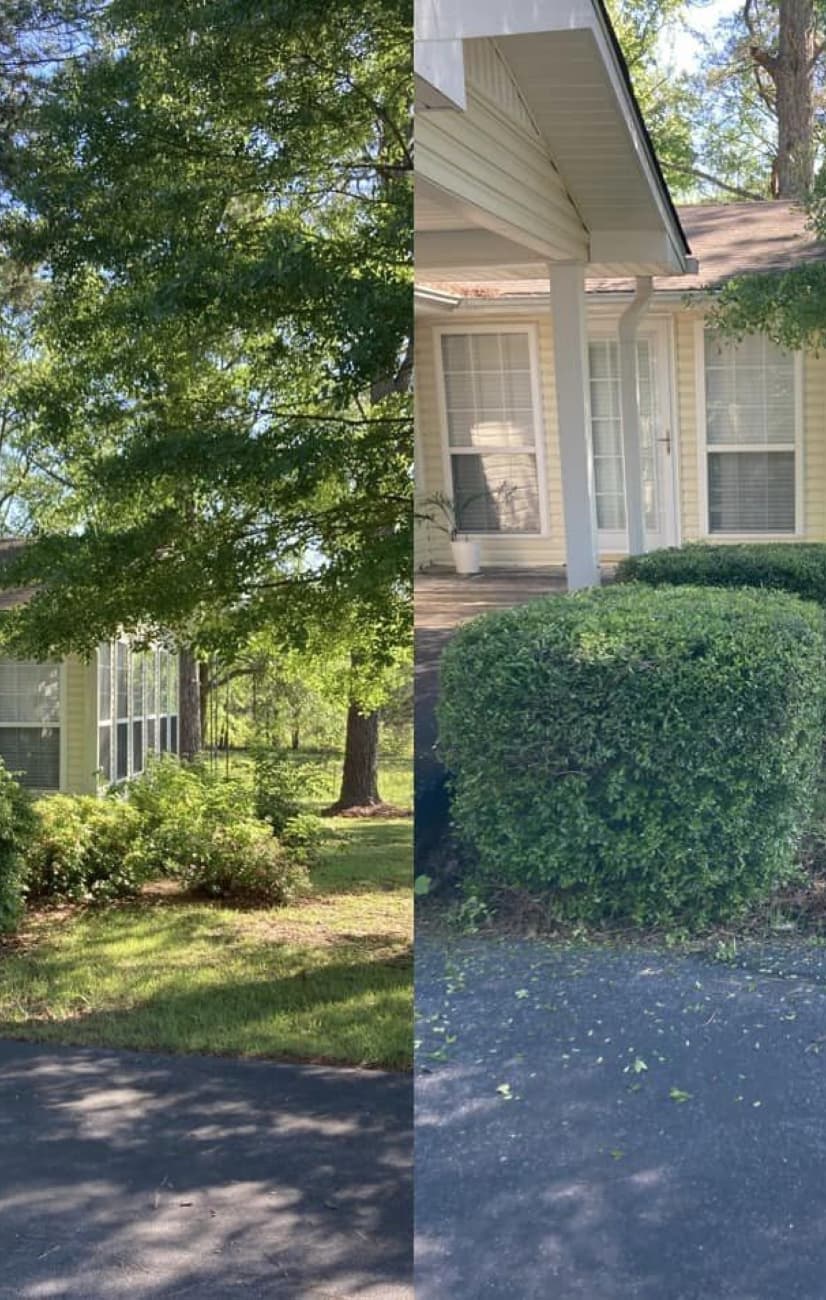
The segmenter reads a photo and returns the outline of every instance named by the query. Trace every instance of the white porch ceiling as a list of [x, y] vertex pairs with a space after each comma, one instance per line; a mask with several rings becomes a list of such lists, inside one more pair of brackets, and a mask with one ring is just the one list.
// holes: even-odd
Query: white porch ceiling
[[[579, 224], [589, 277], [676, 274], [691, 264], [680, 231], [599, 11], [587, 0], [556, 4], [539, 15], [534, 9], [533, 30], [526, 30], [504, 13], [498, 34], [490, 30], [509, 6], [506, 0], [480, 18], [481, 7], [455, 0], [452, 7], [463, 6], [465, 60], [472, 49], [475, 61], [482, 45], [493, 50], [546, 157], [549, 177]], [[505, 208], [493, 211], [471, 201], [473, 176], [487, 172], [492, 162], [503, 167], [503, 195], [512, 194], [515, 212], [519, 196], [519, 151], [508, 160], [492, 139], [490, 159], [478, 149], [460, 156], [454, 193], [450, 175], [451, 132], [432, 137], [430, 125], [461, 117], [484, 126], [491, 103], [475, 82], [465, 108], [420, 109], [423, 167], [417, 164], [415, 225], [417, 279], [468, 282], [546, 277], [549, 262], [572, 257], [553, 245], [555, 212], [547, 208], [547, 247], [537, 236], [537, 194], [541, 193], [535, 157], [526, 196], [532, 219], [524, 234]], [[545, 21], [556, 30], [536, 30], [537, 23]], [[565, 11], [570, 7], [572, 20], [566, 27]], [[427, 167], [432, 156], [439, 166]]]

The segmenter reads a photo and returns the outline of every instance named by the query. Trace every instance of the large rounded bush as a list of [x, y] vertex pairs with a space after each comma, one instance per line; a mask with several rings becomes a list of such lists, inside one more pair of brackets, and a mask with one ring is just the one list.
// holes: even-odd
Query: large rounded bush
[[25, 885], [27, 870], [27, 857], [35, 831], [35, 818], [30, 797], [13, 778], [0, 759], [0, 933], [10, 933], [16, 929], [23, 914]]
[[539, 601], [480, 618], [458, 631], [444, 652], [439, 716], [441, 753], [451, 774], [454, 819], [461, 836], [475, 851], [477, 883], [552, 891], [559, 916], [586, 920], [622, 916], [645, 924], [675, 921], [695, 926], [734, 914], [790, 876], [819, 772], [824, 712], [824, 618], [817, 607], [782, 593], [626, 586]]
[[759, 543], [718, 545], [694, 542], [681, 547], [657, 550], [645, 554], [625, 557], [617, 567], [617, 581], [640, 581], [652, 586], [677, 585], [768, 588], [787, 591], [818, 603], [826, 609], [826, 543]]

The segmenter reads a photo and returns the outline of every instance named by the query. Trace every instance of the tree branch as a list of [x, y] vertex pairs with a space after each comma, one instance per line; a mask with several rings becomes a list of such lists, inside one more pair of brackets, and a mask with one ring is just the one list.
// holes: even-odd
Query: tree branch
[[744, 200], [753, 201], [763, 201], [767, 196], [733, 185], [695, 167], [682, 166], [672, 162], [670, 165], [671, 169], [685, 175], [691, 176], [709, 183], [724, 191]]

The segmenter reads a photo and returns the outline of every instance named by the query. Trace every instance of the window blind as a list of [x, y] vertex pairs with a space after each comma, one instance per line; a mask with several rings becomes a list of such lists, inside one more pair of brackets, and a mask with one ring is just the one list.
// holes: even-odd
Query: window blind
[[705, 357], [708, 523], [709, 533], [794, 533], [796, 526], [796, 430], [794, 357], [762, 336], [748, 337], [736, 344], [723, 343], [707, 331], [705, 335]]
[[442, 336], [442, 362], [453, 493], [458, 525], [462, 531], [485, 533], [532, 533], [541, 531], [536, 443], [538, 419], [534, 407], [530, 344], [528, 332], [446, 334]]
[[22, 786], [39, 790], [58, 790], [60, 785], [60, 728], [15, 727], [1, 726], [0, 731], [0, 756], [9, 772], [14, 773]]
[[60, 783], [60, 665], [32, 661], [2, 660], [0, 664], [0, 754], [8, 770], [17, 774], [21, 784], [33, 789], [57, 790]]

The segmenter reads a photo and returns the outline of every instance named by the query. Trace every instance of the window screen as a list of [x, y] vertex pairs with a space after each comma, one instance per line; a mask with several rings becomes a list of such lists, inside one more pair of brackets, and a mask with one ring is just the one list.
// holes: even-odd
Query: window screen
[[58, 790], [60, 785], [60, 737], [58, 728], [4, 727], [0, 728], [0, 755], [8, 771], [16, 775], [21, 784], [29, 788], [45, 790]]
[[453, 494], [459, 530], [482, 533], [533, 533], [541, 531], [537, 454], [537, 413], [534, 409], [530, 340], [528, 332], [448, 334], [442, 336], [442, 361]]
[[762, 336], [748, 337], [736, 345], [721, 342], [706, 331], [705, 352], [708, 523], [709, 533], [794, 533], [796, 526], [795, 359]]

